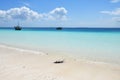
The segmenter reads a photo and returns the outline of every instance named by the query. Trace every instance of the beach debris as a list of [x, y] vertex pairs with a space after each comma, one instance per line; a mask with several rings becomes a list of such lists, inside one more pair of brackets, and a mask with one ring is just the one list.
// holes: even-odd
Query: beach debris
[[64, 60], [59, 60], [54, 62], [55, 64], [64, 63]]
[[24, 68], [26, 68], [26, 66], [21, 67]]

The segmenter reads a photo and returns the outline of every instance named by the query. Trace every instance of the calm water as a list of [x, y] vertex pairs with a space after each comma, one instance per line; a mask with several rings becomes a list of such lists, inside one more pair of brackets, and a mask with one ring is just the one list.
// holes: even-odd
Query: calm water
[[120, 63], [120, 28], [114, 28], [108, 29], [102, 28], [100, 29], [94, 28], [88, 29], [90, 28], [77, 28], [73, 29], [73, 28], [70, 29], [66, 28], [62, 30], [57, 30], [54, 28], [24, 28], [23, 30], [19, 31], [15, 31], [14, 29], [10, 28], [5, 28], [7, 29], [1, 28], [0, 31], [0, 43], [14, 46], [31, 49], [38, 50], [40, 50], [44, 52], [54, 53], [61, 54], [65, 54], [81, 58], [87, 58], [97, 60], [104, 60], [109, 62]]

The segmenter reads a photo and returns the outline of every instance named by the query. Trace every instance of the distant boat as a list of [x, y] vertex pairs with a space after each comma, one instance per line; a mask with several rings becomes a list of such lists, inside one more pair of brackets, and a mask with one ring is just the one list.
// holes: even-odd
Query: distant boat
[[56, 30], [62, 30], [62, 27], [57, 27]]
[[19, 22], [17, 26], [14, 26], [14, 29], [16, 30], [20, 30], [23, 29], [19, 26]]

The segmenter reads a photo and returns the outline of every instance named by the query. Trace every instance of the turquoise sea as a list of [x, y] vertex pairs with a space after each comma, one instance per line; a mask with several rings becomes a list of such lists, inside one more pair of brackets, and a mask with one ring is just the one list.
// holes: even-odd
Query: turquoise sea
[[63, 54], [76, 57], [77, 58], [82, 58], [94, 60], [110, 62], [120, 64], [120, 28], [65, 28], [62, 30], [57, 30], [54, 28], [24, 28], [20, 31], [16, 31], [12, 28], [0, 28], [0, 44], [4, 44], [16, 47], [22, 48], [35, 50], [39, 50], [43, 52], [51, 54], [54, 53], [59, 54]]

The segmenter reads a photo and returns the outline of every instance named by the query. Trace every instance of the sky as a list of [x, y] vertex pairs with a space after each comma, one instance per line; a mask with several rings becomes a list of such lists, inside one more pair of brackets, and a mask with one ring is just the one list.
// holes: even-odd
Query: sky
[[120, 27], [120, 0], [1, 0], [0, 3], [0, 27], [12, 27], [18, 24], [18, 21], [22, 27], [59, 27], [57, 26], [66, 27]]

